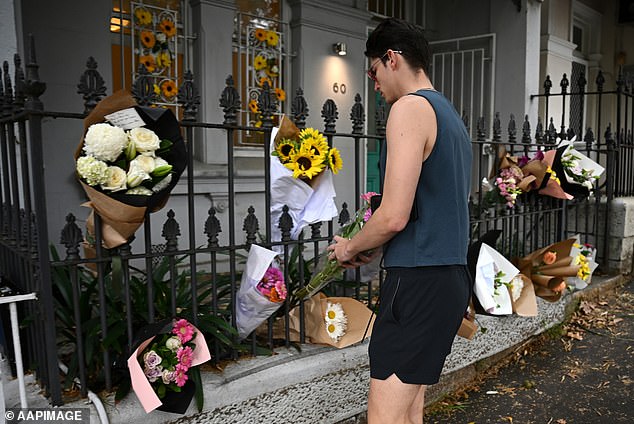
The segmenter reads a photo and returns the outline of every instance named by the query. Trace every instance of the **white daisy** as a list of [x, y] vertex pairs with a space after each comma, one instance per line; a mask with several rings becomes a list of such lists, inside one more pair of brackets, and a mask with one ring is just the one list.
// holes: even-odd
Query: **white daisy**
[[518, 300], [521, 294], [524, 284], [522, 279], [518, 274], [511, 282], [510, 288], [511, 293], [512, 301], [515, 302]]
[[341, 323], [345, 325], [347, 322], [347, 318], [345, 314], [342, 306], [338, 303], [333, 303], [327, 302], [327, 309], [325, 315], [325, 320], [327, 324], [335, 322], [337, 323]]
[[346, 323], [342, 323], [334, 321], [330, 322], [326, 322], [326, 329], [330, 337], [337, 343], [341, 337], [345, 334], [346, 327]]

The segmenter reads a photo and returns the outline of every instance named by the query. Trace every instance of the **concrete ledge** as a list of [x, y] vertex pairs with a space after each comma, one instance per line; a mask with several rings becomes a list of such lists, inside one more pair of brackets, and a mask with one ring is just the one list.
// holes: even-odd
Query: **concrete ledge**
[[[198, 413], [193, 403], [184, 416], [156, 411], [146, 415], [133, 392], [115, 406], [112, 394], [103, 400], [111, 424], [132, 422], [155, 423], [177, 422], [221, 424], [248, 423], [364, 423], [369, 375], [367, 352], [367, 342], [343, 349], [337, 349], [314, 345], [303, 345], [301, 353], [293, 349], [279, 349], [274, 356], [244, 359], [228, 365], [222, 373], [205, 373], [203, 377], [205, 404], [204, 412]], [[486, 333], [478, 333], [472, 341], [457, 338], [447, 359], [440, 383], [429, 388], [427, 399], [429, 403], [469, 383], [481, 372], [507, 356], [542, 332], [562, 322], [570, 315], [581, 298], [592, 298], [614, 289], [626, 279], [621, 276], [605, 278], [593, 276], [592, 284], [582, 291], [567, 294], [558, 303], [549, 303], [538, 299], [539, 315], [533, 318], [513, 316], [503, 317], [478, 316], [479, 325], [487, 328]], [[91, 422], [99, 422], [96, 410], [92, 407]], [[65, 406], [86, 407], [85, 400]]]

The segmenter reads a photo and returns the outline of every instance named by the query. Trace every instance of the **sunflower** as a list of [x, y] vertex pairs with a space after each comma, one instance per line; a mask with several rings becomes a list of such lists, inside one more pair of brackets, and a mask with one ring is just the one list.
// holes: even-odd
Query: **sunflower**
[[258, 82], [258, 85], [262, 87], [263, 87], [265, 83], [269, 83], [268, 84], [270, 88], [272, 86], [272, 82], [270, 78], [266, 77], [261, 77]]
[[302, 147], [306, 146], [305, 147], [312, 152], [313, 156], [320, 158], [322, 161], [327, 157], [329, 147], [325, 139], [321, 138], [314, 138], [312, 137], [302, 140]]
[[167, 50], [163, 50], [157, 55], [156, 60], [158, 66], [162, 68], [166, 68], [170, 67], [171, 63], [171, 56], [169, 51]]
[[258, 113], [259, 110], [257, 100], [253, 99], [251, 100], [250, 100], [248, 105], [249, 109], [252, 113]]
[[145, 31], [141, 31], [140, 38], [142, 43], [144, 47], [152, 49], [151, 48], [155, 46], [156, 40], [155, 36], [152, 31], [144, 30]]
[[177, 93], [178, 89], [175, 82], [172, 80], [166, 80], [161, 83], [161, 89], [162, 93], [166, 98], [170, 98], [174, 97]]
[[137, 8], [134, 13], [138, 23], [141, 25], [147, 25], [151, 24], [152, 20], [152, 15], [147, 9], [143, 8]]
[[273, 31], [267, 31], [266, 36], [266, 41], [269, 46], [277, 46], [279, 39], [279, 37], [277, 33]]
[[327, 158], [328, 166], [335, 175], [342, 169], [343, 164], [340, 153], [337, 149], [333, 147], [329, 150]]
[[296, 149], [296, 145], [294, 141], [286, 139], [283, 139], [276, 145], [275, 150], [277, 155], [282, 163], [285, 163], [289, 161], [291, 157], [291, 155], [295, 154]]
[[302, 141], [312, 138], [318, 141], [322, 141], [326, 142], [326, 139], [324, 135], [318, 131], [313, 128], [309, 127], [300, 131], [299, 135], [299, 139]]
[[144, 65], [148, 72], [154, 72], [156, 65], [155, 61], [154, 56], [150, 55], [144, 55], [139, 58], [140, 63]]
[[267, 61], [263, 56], [259, 55], [257, 55], [254, 60], [254, 66], [255, 70], [261, 70], [267, 67]]
[[279, 101], [282, 102], [286, 100], [286, 94], [284, 90], [280, 88], [276, 87], [274, 90], [276, 96]]
[[321, 158], [313, 156], [312, 151], [303, 147], [290, 156], [290, 161], [284, 164], [284, 166], [293, 171], [293, 178], [304, 178], [311, 179], [321, 173], [325, 167]]
[[160, 30], [169, 38], [174, 36], [176, 33], [176, 28], [172, 20], [168, 19], [164, 19], [160, 22], [159, 26]]
[[256, 29], [254, 34], [255, 38], [259, 41], [265, 41], [267, 38], [267, 31], [263, 29], [259, 28], [257, 29]]
[[158, 84], [154, 83], [153, 86], [153, 91], [157, 96], [161, 94], [161, 89]]

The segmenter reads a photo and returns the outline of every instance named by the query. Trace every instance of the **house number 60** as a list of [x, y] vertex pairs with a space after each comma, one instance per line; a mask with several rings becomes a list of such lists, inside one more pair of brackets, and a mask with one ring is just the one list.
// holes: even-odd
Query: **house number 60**
[[335, 82], [332, 88], [334, 93], [342, 92], [341, 93], [341, 94], [345, 94], [347, 89], [346, 85], [343, 83], [339, 84]]

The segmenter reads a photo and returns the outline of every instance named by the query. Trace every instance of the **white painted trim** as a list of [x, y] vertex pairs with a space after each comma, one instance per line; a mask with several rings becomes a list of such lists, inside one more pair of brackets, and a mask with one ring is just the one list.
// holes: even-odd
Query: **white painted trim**
[[546, 53], [569, 61], [573, 61], [573, 52], [577, 46], [575, 44], [568, 41], [555, 36], [551, 34], [541, 35], [540, 43], [541, 43], [540, 47], [541, 53]]
[[587, 47], [580, 52], [585, 56], [602, 51], [601, 50], [601, 23], [603, 15], [597, 11], [581, 3], [577, 0], [573, 0], [572, 7], [570, 25], [570, 39], [572, 40], [573, 25], [576, 23], [584, 30], [583, 42], [587, 44]]

